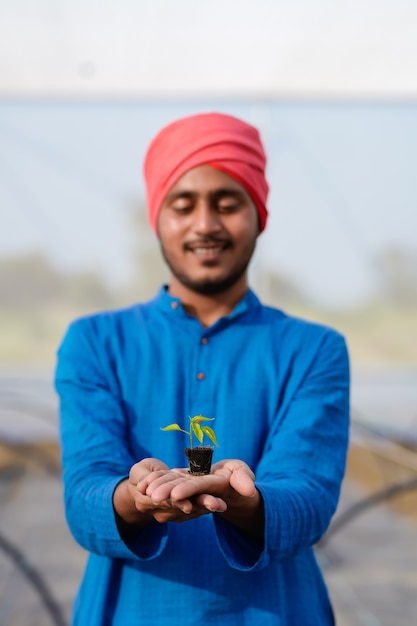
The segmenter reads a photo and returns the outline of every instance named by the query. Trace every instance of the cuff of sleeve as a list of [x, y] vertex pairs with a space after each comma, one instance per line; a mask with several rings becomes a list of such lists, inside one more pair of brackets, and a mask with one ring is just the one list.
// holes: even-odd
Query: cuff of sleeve
[[153, 521], [146, 526], [138, 531], [138, 533], [126, 539], [121, 539], [130, 552], [130, 559], [133, 555], [140, 560], [151, 560], [157, 558], [163, 551], [167, 542], [168, 537], [167, 524], [160, 524], [155, 521]]
[[267, 555], [264, 549], [260, 548], [256, 543], [252, 542], [239, 531], [234, 528], [231, 524], [222, 519], [220, 515], [214, 514], [213, 516], [218, 545], [222, 554], [229, 566], [236, 570], [242, 571], [257, 571], [263, 569], [268, 563]]
[[274, 560], [280, 560], [285, 556], [281, 553], [283, 548], [281, 511], [277, 503], [277, 493], [265, 484], [256, 483], [256, 487], [261, 493], [264, 504], [265, 527], [264, 536], [264, 546], [261, 548], [249, 540], [232, 526], [226, 522], [218, 515], [214, 515], [214, 519], [218, 545], [225, 559], [232, 568], [242, 571], [259, 571], [265, 568]]
[[94, 496], [97, 500], [97, 512], [106, 502], [104, 514], [94, 517], [94, 523], [88, 544], [88, 550], [99, 554], [103, 554], [111, 558], [118, 558], [150, 560], [159, 556], [164, 549], [167, 541], [168, 535], [167, 525], [154, 521], [139, 530], [138, 533], [127, 539], [122, 539], [117, 525], [116, 514], [113, 507], [113, 492], [121, 479], [119, 477], [107, 482]]

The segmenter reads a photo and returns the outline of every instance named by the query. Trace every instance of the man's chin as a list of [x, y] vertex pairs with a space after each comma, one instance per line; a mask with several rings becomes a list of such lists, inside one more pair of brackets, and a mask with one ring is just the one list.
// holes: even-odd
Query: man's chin
[[214, 295], [222, 293], [228, 289], [233, 285], [235, 281], [231, 282], [227, 279], [223, 280], [209, 280], [205, 280], [197, 281], [187, 281], [182, 283], [191, 290], [202, 295]]
[[207, 296], [220, 294], [231, 288], [241, 277], [242, 273], [240, 272], [239, 274], [235, 274], [224, 277], [210, 278], [192, 279], [184, 275], [180, 275], [176, 274], [176, 278], [181, 282], [183, 286], [192, 291], [201, 295], [207, 295]]

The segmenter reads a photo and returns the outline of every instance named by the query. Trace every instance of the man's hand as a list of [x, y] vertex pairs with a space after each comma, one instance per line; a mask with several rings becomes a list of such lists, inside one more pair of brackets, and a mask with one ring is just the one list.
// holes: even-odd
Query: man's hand
[[115, 511], [124, 524], [134, 529], [147, 524], [153, 519], [161, 523], [172, 522], [181, 523], [211, 513], [221, 514], [224, 519], [246, 534], [263, 542], [264, 522], [263, 501], [254, 483], [255, 477], [252, 471], [242, 460], [224, 460], [213, 465], [211, 474], [201, 476], [192, 475], [186, 468], [170, 469], [158, 459], [147, 458], [132, 466], [129, 478], [118, 485], [114, 493], [113, 500]]
[[197, 511], [202, 507], [205, 512], [214, 512], [221, 513], [223, 518], [243, 532], [257, 538], [260, 542], [263, 538], [264, 522], [263, 501], [254, 483], [255, 477], [252, 471], [242, 460], [224, 460], [213, 465], [211, 474], [201, 476], [194, 476], [185, 469], [176, 469], [166, 472], [151, 472], [141, 484], [141, 488], [145, 486], [145, 493], [152, 501], [156, 505], [168, 502], [185, 512], [189, 511], [190, 504]]
[[171, 500], [169, 495], [165, 498], [155, 500], [147, 492], [147, 488], [153, 481], [160, 480], [168, 483], [178, 477], [189, 475], [187, 470], [171, 470], [160, 460], [152, 458], [147, 458], [132, 466], [128, 479], [124, 480], [116, 487], [113, 497], [114, 508], [119, 518], [126, 524], [137, 528], [145, 525], [153, 519], [161, 523], [170, 522], [180, 523], [215, 511], [220, 512], [226, 510], [226, 504], [219, 498], [207, 493], [198, 493], [191, 499], [185, 497], [178, 500]]

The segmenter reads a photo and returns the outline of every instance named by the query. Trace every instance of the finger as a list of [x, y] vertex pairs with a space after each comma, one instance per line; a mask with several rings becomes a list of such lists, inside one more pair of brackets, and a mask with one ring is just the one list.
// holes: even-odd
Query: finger
[[194, 506], [188, 499], [181, 502], [172, 503], [171, 501], [167, 500], [155, 503], [148, 495], [136, 494], [135, 499], [135, 507], [142, 512], [146, 512], [154, 516], [161, 513], [168, 517], [170, 516], [174, 517], [180, 514], [190, 515], [193, 512]]
[[187, 515], [191, 515], [191, 514], [196, 512], [196, 509], [194, 505], [190, 500], [186, 499], [187, 500], [178, 501], [174, 503], [170, 502], [173, 509], [178, 509], [183, 513]]
[[157, 470], [159, 471], [154, 471], [142, 477], [139, 482], [141, 483], [145, 483], [148, 485], [169, 473], [169, 470]]
[[161, 485], [175, 481], [188, 478], [188, 473], [186, 473], [186, 470], [178, 469], [175, 469], [167, 471], [161, 471], [153, 472], [146, 477], [149, 487], [148, 496], [154, 491]]
[[172, 471], [168, 470], [161, 470], [152, 472], [146, 476], [144, 478], [141, 482], [146, 484], [146, 490], [149, 486], [149, 491], [148, 495], [150, 495], [152, 491], [161, 484], [172, 481], [173, 479], [178, 477], [173, 475]]
[[[189, 480], [188, 478], [173, 472], [161, 476], [147, 486], [146, 495], [150, 496], [154, 502], [159, 502], [171, 498], [172, 491], [179, 485]], [[178, 498], [173, 498], [176, 500], [181, 500], [189, 497], [187, 492], [182, 495]], [[194, 495], [194, 491], [190, 490], [190, 495]]]
[[165, 463], [156, 458], [147, 458], [142, 461], [142, 462], [149, 472], [151, 472], [159, 470], [168, 470], [169, 468]]
[[199, 507], [203, 508], [213, 513], [216, 512], [221, 513], [227, 511], [227, 506], [226, 502], [222, 499], [214, 496], [210, 494], [202, 494], [193, 498], [193, 503]]
[[189, 475], [187, 479], [184, 479], [172, 484], [172, 489], [170, 493], [171, 500], [178, 501], [187, 498], [191, 498], [200, 494], [210, 494], [216, 496], [222, 496], [229, 487], [229, 481], [230, 473], [226, 472], [218, 472], [220, 473], [201, 476], [195, 476]]
[[255, 479], [255, 475], [254, 474], [247, 464], [239, 460], [229, 460], [221, 461], [213, 465], [212, 469], [213, 473], [229, 474], [230, 486], [241, 495], [250, 497], [256, 494], [256, 488], [254, 483]]
[[248, 474], [244, 468], [239, 468], [231, 474], [230, 480], [230, 484], [240, 495], [250, 497], [256, 495], [256, 488], [254, 482], [253, 474], [252, 475]]
[[129, 477], [131, 481], [136, 484], [142, 480], [146, 476], [153, 472], [158, 471], [165, 471], [169, 470], [167, 465], [161, 461], [155, 458], [147, 458], [133, 465], [130, 470]]
[[218, 470], [225, 470], [231, 472], [231, 473], [241, 469], [244, 471], [254, 480], [255, 476], [253, 472], [247, 464], [242, 461], [238, 459], [225, 459], [227, 460], [220, 461], [212, 465], [212, 471], [215, 472]]

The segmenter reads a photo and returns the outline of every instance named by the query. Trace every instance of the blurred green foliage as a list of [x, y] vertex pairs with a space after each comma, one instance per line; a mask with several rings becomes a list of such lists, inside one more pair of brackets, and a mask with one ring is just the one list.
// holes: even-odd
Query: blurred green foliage
[[[135, 270], [128, 285], [111, 291], [100, 274], [90, 271], [72, 273], [60, 271], [40, 252], [0, 259], [0, 365], [53, 365], [57, 347], [70, 321], [76, 317], [100, 310], [115, 308], [152, 297], [160, 284], [167, 281], [167, 272], [163, 263], [156, 238], [149, 233], [143, 211], [134, 211], [132, 215], [136, 233], [140, 233], [134, 248]], [[347, 310], [327, 310], [310, 301], [299, 287], [290, 280], [274, 271], [264, 271], [259, 285], [252, 284], [263, 301], [283, 309], [292, 314], [333, 326], [341, 331], [347, 339], [353, 363], [381, 364], [386, 363], [417, 363], [417, 258], [413, 252], [389, 249], [375, 260], [380, 289], [361, 306]]]

